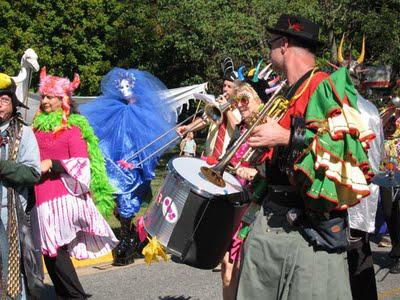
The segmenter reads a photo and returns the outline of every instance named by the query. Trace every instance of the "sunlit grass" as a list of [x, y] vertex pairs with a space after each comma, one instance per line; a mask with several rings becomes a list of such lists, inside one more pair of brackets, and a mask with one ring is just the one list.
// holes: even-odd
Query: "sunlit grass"
[[[159, 164], [155, 172], [156, 174], [155, 178], [151, 181], [151, 189], [150, 191], [143, 201], [142, 206], [137, 216], [142, 216], [145, 212], [152, 198], [157, 192], [161, 186], [167, 174], [166, 166], [169, 160], [173, 157], [179, 155], [179, 148], [180, 147], [176, 146], [161, 157]], [[119, 221], [112, 215], [106, 219], [112, 229], [120, 227]]]

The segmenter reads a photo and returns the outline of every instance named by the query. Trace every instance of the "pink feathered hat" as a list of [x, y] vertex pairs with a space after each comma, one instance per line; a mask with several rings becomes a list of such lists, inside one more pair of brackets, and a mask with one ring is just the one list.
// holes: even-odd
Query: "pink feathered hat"
[[78, 74], [75, 74], [72, 82], [67, 78], [65, 78], [49, 75], [46, 74], [46, 67], [42, 67], [40, 74], [40, 78], [39, 91], [42, 95], [48, 95], [60, 97], [62, 101], [62, 112], [63, 110], [62, 118], [62, 122], [61, 126], [57, 127], [57, 130], [68, 127], [68, 117], [70, 113], [71, 99], [73, 91], [79, 86], [80, 82], [80, 78]]
[[71, 97], [74, 90], [79, 86], [80, 82], [80, 78], [78, 74], [75, 74], [74, 78], [72, 82], [67, 78], [65, 78], [49, 75], [46, 74], [46, 67], [42, 67], [40, 74], [40, 78], [39, 91], [42, 95], [51, 95], [61, 97], [67, 96]]

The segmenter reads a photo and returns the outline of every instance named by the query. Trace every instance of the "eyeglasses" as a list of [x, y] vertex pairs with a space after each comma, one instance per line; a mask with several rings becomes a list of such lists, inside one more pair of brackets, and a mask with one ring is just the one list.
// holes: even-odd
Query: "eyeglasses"
[[9, 96], [3, 95], [4, 96], [0, 96], [0, 103], [3, 105], [9, 105], [11, 102], [11, 98]]
[[267, 41], [267, 44], [269, 48], [272, 48], [272, 44], [282, 38], [283, 38], [283, 36], [279, 36], [272, 39], [268, 39]]
[[240, 96], [236, 97], [235, 101], [236, 101], [238, 105], [245, 106], [247, 106], [249, 103], [249, 96], [245, 95], [238, 95]]

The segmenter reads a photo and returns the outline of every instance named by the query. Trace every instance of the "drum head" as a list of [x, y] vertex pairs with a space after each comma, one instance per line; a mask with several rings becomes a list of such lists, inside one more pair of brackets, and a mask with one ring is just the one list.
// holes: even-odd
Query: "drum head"
[[227, 172], [224, 172], [223, 178], [226, 182], [226, 186], [222, 188], [217, 186], [205, 179], [200, 170], [201, 167], [204, 166], [210, 167], [206, 161], [197, 158], [187, 157], [178, 157], [170, 161], [170, 171], [174, 170], [176, 172], [185, 179], [198, 189], [214, 195], [225, 195], [240, 192], [243, 190], [238, 180], [231, 174]]

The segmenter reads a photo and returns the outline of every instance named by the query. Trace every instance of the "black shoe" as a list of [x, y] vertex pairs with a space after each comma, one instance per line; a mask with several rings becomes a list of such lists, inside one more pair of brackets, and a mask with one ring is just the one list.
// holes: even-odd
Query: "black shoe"
[[397, 258], [394, 263], [392, 267], [390, 268], [389, 272], [392, 274], [400, 274], [400, 258]]
[[144, 248], [148, 243], [148, 239], [147, 238], [142, 242], [140, 242], [139, 236], [136, 230], [136, 227], [133, 225], [131, 229], [131, 235], [132, 243], [134, 250], [134, 258], [144, 258], [144, 256], [142, 253], [142, 252]]
[[131, 237], [131, 224], [132, 218], [120, 218], [121, 226], [121, 233], [120, 242], [117, 246], [112, 252], [114, 261], [113, 265], [117, 266], [121, 266], [128, 265], [134, 263], [134, 258], [135, 246], [133, 241]]
[[134, 252], [131, 244], [126, 242], [127, 241], [122, 240], [118, 245], [112, 252], [113, 258], [113, 265], [116, 266], [123, 266], [128, 265], [134, 263]]

